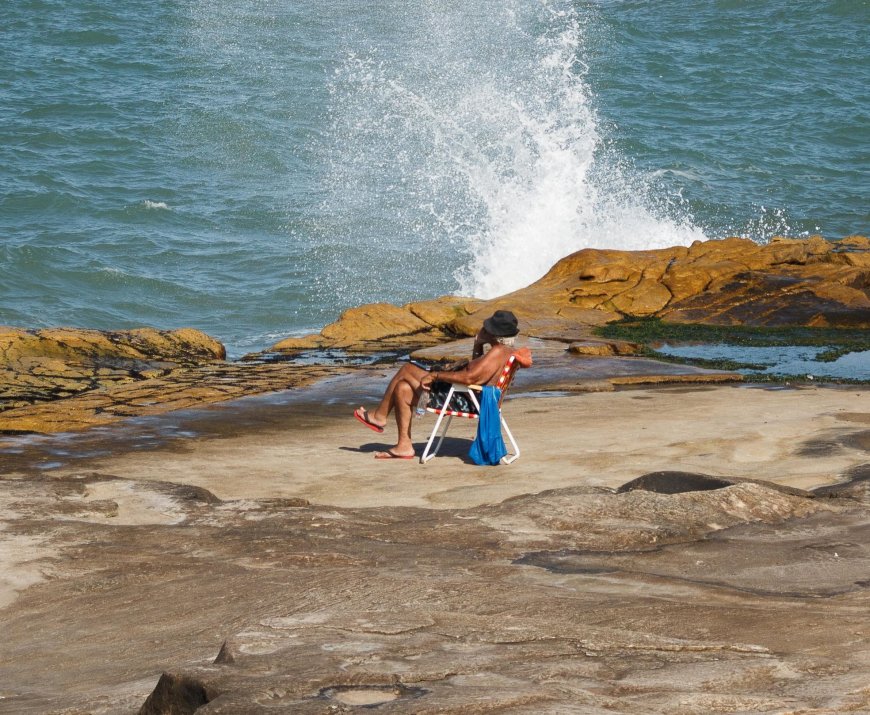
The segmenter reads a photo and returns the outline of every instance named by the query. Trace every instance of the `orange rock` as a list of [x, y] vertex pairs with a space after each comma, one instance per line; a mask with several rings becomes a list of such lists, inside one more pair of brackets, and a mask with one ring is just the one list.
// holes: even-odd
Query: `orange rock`
[[[301, 337], [294, 337], [286, 338], [273, 345], [268, 352], [288, 352], [292, 351], [317, 349], [325, 346], [326, 342], [321, 335], [309, 335]], [[254, 353], [244, 356], [245, 360], [255, 359], [260, 355], [257, 353]]]
[[623, 317], [655, 316], [671, 321], [780, 326], [791, 325], [826, 325], [870, 328], [870, 239], [855, 235], [834, 243], [815, 236], [805, 239], [774, 238], [767, 246], [736, 237], [650, 251], [581, 250], [559, 261], [536, 283], [507, 295], [486, 301], [447, 296], [401, 308], [382, 304], [351, 309], [318, 336], [279, 342], [272, 350], [293, 349], [301, 344], [352, 349], [375, 349], [379, 347], [417, 347], [445, 336], [473, 336], [493, 310], [508, 309], [518, 315], [522, 334], [571, 342], [589, 338], [592, 327]]
[[408, 304], [405, 308], [412, 314], [430, 326], [446, 326], [456, 319], [474, 313], [483, 301], [471, 298], [464, 299], [449, 296], [445, 296], [433, 300]]
[[619, 340], [589, 339], [584, 340], [572, 343], [568, 348], [568, 352], [575, 355], [598, 356], [606, 357], [609, 356], [626, 356], [638, 354], [641, 346], [635, 343]]
[[[781, 326], [796, 325], [870, 328], [870, 238], [853, 236], [831, 243], [817, 236], [802, 240], [778, 238], [764, 246], [739, 238], [695, 243], [691, 246], [637, 252], [583, 249], [561, 260], [539, 281], [513, 293], [490, 300], [446, 296], [401, 307], [383, 303], [352, 308], [317, 335], [289, 338], [276, 344], [270, 351], [334, 348], [356, 351], [425, 348], [459, 337], [476, 335], [484, 319], [497, 309], [510, 309], [519, 317], [522, 336], [571, 344], [572, 353], [621, 356], [634, 350], [629, 344], [594, 339], [592, 328], [621, 317], [656, 316], [668, 321]], [[255, 364], [226, 363], [223, 345], [192, 329], [162, 331], [149, 328], [117, 332], [56, 328], [36, 331], [0, 326], [0, 411], [0, 430], [50, 431], [80, 428], [135, 414], [147, 414], [286, 387], [295, 380], [314, 379], [318, 367], [302, 368], [287, 363]], [[66, 397], [54, 406], [43, 401]]]
[[72, 395], [106, 385], [128, 382], [165, 374], [180, 367], [225, 360], [225, 349], [220, 343], [199, 331], [188, 329], [166, 331], [149, 328], [114, 332], [82, 329], [58, 328], [31, 330], [3, 327], [0, 331], [0, 409], [7, 409]]
[[431, 326], [418, 318], [408, 310], [386, 303], [376, 303], [348, 309], [340, 316], [339, 320], [323, 329], [322, 336], [336, 346], [351, 345], [357, 342], [379, 340], [399, 334], [406, 335], [428, 330]]

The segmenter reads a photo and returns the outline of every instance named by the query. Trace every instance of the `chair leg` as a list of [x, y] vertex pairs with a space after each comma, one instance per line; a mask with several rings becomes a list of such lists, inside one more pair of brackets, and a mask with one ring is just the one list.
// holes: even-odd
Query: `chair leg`
[[[421, 456], [420, 463], [425, 463], [433, 458], [439, 451], [452, 419], [452, 415], [448, 415], [448, 418], [444, 425], [443, 429], [439, 435], [439, 428], [444, 418], [445, 414], [441, 412], [438, 417], [434, 426], [432, 432]], [[434, 450], [430, 453], [431, 447], [437, 435], [439, 438]]]
[[502, 458], [503, 464], [509, 464], [516, 460], [520, 455], [520, 449], [516, 441], [511, 432], [505, 419], [501, 416], [501, 423], [504, 430], [507, 435], [514, 450], [513, 454], [507, 455]]
[[454, 415], [448, 415], [447, 419], [444, 423], [438, 442], [435, 449], [434, 454], [437, 454], [440, 450], [440, 449], [448, 431]]

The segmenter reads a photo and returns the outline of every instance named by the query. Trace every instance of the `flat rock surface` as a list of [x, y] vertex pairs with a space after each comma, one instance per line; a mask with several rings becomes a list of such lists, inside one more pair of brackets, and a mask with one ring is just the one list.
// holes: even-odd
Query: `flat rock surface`
[[[323, 352], [308, 360], [303, 356], [296, 359], [267, 362], [209, 362], [199, 365], [177, 366], [163, 374], [135, 380], [125, 375], [123, 380], [95, 385], [90, 383], [79, 392], [57, 399], [28, 404], [0, 412], [0, 434], [68, 432], [109, 425], [128, 418], [142, 418], [262, 394], [306, 386], [331, 377], [370, 371], [342, 352], [331, 362]], [[739, 375], [718, 370], [710, 370], [646, 359], [614, 356], [600, 357], [579, 356], [557, 341], [522, 337], [517, 345], [529, 346], [535, 353], [535, 369], [522, 374], [517, 384], [573, 391], [611, 390], [615, 385], [633, 383], [725, 382], [743, 379]], [[413, 354], [424, 358], [467, 358], [471, 351], [471, 339], [444, 342]], [[381, 356], [393, 368], [395, 357], [387, 353]]]
[[[370, 452], [391, 445], [390, 436], [370, 433], [349, 417], [355, 404], [368, 404], [383, 387], [389, 371], [373, 368], [293, 391], [184, 412], [145, 416], [76, 434], [0, 438], [0, 713], [320, 713], [372, 711], [390, 713], [841, 713], [870, 711], [870, 499], [870, 393], [865, 387], [780, 389], [707, 385], [637, 388], [545, 398], [516, 395], [504, 412], [524, 452], [514, 465], [482, 468], [467, 462], [472, 425], [452, 425], [443, 453], [428, 464], [374, 461]], [[418, 446], [433, 422], [427, 418], [414, 425]]]

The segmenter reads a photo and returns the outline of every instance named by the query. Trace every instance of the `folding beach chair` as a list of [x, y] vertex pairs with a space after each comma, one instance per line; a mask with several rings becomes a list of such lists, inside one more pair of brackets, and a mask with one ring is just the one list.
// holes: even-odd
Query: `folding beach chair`
[[[478, 397], [484, 387], [476, 385], [468, 385], [452, 384], [445, 399], [443, 407], [439, 408], [432, 408], [426, 407], [427, 411], [439, 415], [420, 459], [420, 463], [425, 463], [434, 457], [440, 449], [453, 417], [462, 417], [470, 419], [480, 419], [478, 414], [461, 411], [451, 408], [451, 404], [454, 400], [454, 395], [466, 395], [480, 412], [480, 405]], [[499, 415], [501, 424], [514, 451], [501, 459], [505, 464], [509, 464], [520, 456], [520, 449], [505, 420], [502, 411], [502, 404], [516, 372], [520, 365], [516, 355], [511, 355], [506, 362], [502, 370], [496, 385], [501, 391], [499, 402]], [[439, 439], [433, 450], [431, 448], [437, 435]], [[439, 431], [443, 422], [443, 429]]]

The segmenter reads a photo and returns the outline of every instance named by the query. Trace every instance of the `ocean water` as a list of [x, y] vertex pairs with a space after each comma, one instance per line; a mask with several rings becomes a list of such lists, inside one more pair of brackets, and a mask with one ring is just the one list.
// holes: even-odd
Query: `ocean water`
[[455, 0], [357, 2], [334, 0], [17, 0], [0, 5], [0, 324], [110, 328], [195, 326], [226, 342], [232, 356], [267, 346], [280, 337], [317, 330], [351, 305], [382, 300], [400, 303], [455, 292], [491, 298], [533, 282], [561, 257], [584, 247], [647, 248], [741, 234], [763, 243], [774, 235], [839, 237], [868, 231], [870, 69], [866, 44], [870, 6], [862, 0], [721, 0], [692, 4], [677, 1]]

